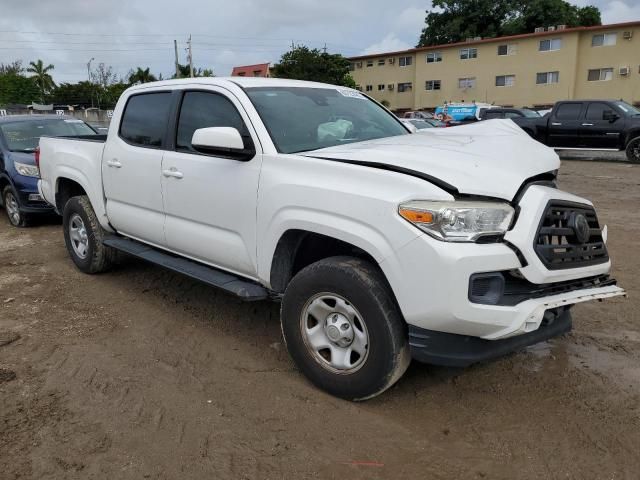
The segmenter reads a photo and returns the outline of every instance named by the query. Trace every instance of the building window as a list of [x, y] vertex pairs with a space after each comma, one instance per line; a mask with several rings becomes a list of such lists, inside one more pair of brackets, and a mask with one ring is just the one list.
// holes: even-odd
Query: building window
[[411, 66], [412, 64], [412, 57], [410, 56], [406, 56], [408, 57], [400, 57], [399, 60], [399, 66], [402, 67]]
[[354, 71], [355, 69], [355, 65], [354, 63], [350, 63], [349, 65], [349, 69], [350, 71]]
[[373, 67], [374, 64], [373, 60], [367, 60], [366, 65], [368, 67]]
[[496, 80], [495, 85], [499, 87], [510, 87], [514, 85], [515, 83], [515, 75], [503, 75], [501, 76], [496, 76]]
[[426, 63], [434, 63], [441, 62], [442, 60], [442, 53], [440, 52], [430, 52], [426, 54]]
[[506, 44], [502, 45], [497, 46], [497, 52], [498, 56], [502, 56], [515, 55], [517, 52], [517, 48], [515, 44]]
[[385, 89], [385, 85], [383, 84], [378, 84], [378, 91], [384, 91]]
[[242, 77], [246, 76], [246, 72], [240, 72], [239, 71], [238, 76]]
[[427, 80], [425, 83], [425, 90], [429, 91], [436, 90], [440, 90], [441, 88], [441, 80]]
[[357, 89], [355, 90], [362, 91], [362, 86], [358, 84], [355, 88]]
[[597, 46], [611, 46], [616, 45], [617, 39], [617, 33], [606, 33], [604, 34], [599, 34], [593, 35], [592, 40], [592, 46], [596, 47]]
[[539, 51], [553, 51], [560, 50], [562, 45], [562, 42], [560, 38], [555, 38], [557, 39], [551, 39], [541, 40], [539, 43]]
[[460, 55], [460, 59], [464, 60], [469, 59], [473, 59], [477, 58], [477, 49], [475, 48], [463, 48], [465, 49], [460, 49], [459, 53]]
[[398, 83], [398, 92], [402, 93], [403, 92], [408, 92], [412, 90], [412, 84], [411, 82], [407, 82], [405, 83]]
[[384, 59], [379, 59], [378, 62], [378, 66], [384, 66], [385, 64], [385, 59], [383, 58]]
[[536, 84], [548, 84], [559, 83], [559, 74], [558, 70], [553, 72], [540, 72], [536, 74]]
[[588, 81], [607, 81], [612, 80], [613, 76], [613, 68], [604, 68], [600, 69], [590, 69], [588, 72]]
[[458, 88], [461, 89], [466, 89], [475, 88], [476, 84], [476, 78], [474, 77], [470, 77], [466, 78], [459, 78], [458, 84]]
[[369, 92], [373, 90], [373, 85], [366, 85], [365, 89], [366, 89], [367, 92]]

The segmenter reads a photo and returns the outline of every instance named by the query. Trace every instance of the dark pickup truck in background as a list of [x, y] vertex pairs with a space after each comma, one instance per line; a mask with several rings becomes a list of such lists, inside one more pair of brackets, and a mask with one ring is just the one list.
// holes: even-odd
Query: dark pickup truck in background
[[513, 121], [534, 138], [547, 146], [558, 149], [626, 150], [626, 156], [630, 162], [640, 163], [640, 110], [624, 101], [602, 100], [582, 100], [557, 102], [549, 113], [543, 117], [513, 117]]

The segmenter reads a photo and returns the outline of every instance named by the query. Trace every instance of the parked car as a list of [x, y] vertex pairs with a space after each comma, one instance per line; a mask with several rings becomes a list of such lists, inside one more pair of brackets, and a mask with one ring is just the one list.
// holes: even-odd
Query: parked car
[[401, 118], [408, 119], [430, 119], [434, 118], [434, 114], [424, 111], [409, 111], [404, 113]]
[[640, 110], [624, 101], [610, 100], [574, 100], [557, 102], [550, 113], [540, 118], [513, 118], [512, 120], [531, 136], [540, 142], [556, 149], [578, 149], [626, 151], [627, 160], [636, 163], [640, 162]]
[[38, 145], [39, 138], [44, 135], [59, 136], [82, 135], [92, 135], [96, 132], [82, 121], [63, 116], [41, 115], [17, 115], [0, 117], [0, 205], [4, 206], [7, 215], [11, 224], [17, 227], [23, 227], [27, 225], [31, 216], [36, 215], [53, 213], [53, 208], [43, 200], [37, 189], [37, 181], [39, 173], [36, 161], [36, 149]]
[[131, 87], [118, 100], [107, 139], [42, 138], [39, 190], [63, 217], [64, 240], [71, 259], [80, 270], [90, 274], [107, 271], [119, 250], [200, 280], [246, 300], [281, 300], [281, 322], [285, 345], [300, 371], [319, 387], [341, 398], [363, 400], [382, 393], [402, 376], [412, 358], [433, 364], [464, 366], [556, 336], [571, 330], [571, 305], [625, 294], [609, 275], [611, 266], [606, 246], [607, 234], [590, 201], [556, 189], [555, 180], [560, 163], [556, 153], [535, 141], [507, 119], [412, 135], [393, 114], [355, 89], [293, 80], [236, 77], [172, 80]]
[[480, 120], [499, 119], [526, 118], [540, 118], [540, 114], [534, 110], [526, 108], [494, 108], [490, 109], [482, 109], [480, 116]]
[[404, 119], [400, 119], [403, 124], [414, 127], [416, 131], [433, 128], [436, 127], [429, 121], [421, 119], [406, 119], [402, 118]]

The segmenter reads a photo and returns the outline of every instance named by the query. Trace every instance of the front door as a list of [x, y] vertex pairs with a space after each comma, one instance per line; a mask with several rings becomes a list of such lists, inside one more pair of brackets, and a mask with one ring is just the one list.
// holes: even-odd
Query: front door
[[184, 91], [177, 122], [174, 150], [165, 153], [162, 164], [162, 187], [165, 204], [166, 221], [165, 228], [168, 248], [178, 253], [232, 272], [251, 277], [256, 276], [256, 213], [258, 184], [262, 157], [259, 153], [248, 162], [197, 152], [190, 143], [195, 129], [210, 127], [235, 127], [242, 135], [246, 145], [252, 143], [260, 150], [257, 137], [249, 132], [247, 116], [236, 98], [221, 89], [212, 88], [206, 91]]
[[[580, 136], [580, 145], [586, 148], [603, 149], [617, 149], [620, 142], [620, 133], [623, 129], [624, 119], [607, 104], [600, 102], [590, 102], [587, 108], [585, 118], [581, 123]], [[613, 121], [607, 118], [607, 113], [612, 115], [617, 114], [618, 118]]]
[[112, 127], [103, 154], [102, 172], [107, 214], [110, 222], [118, 232], [158, 246], [165, 246], [164, 225], [164, 211], [161, 186], [161, 169], [167, 125], [170, 113], [171, 92], [132, 95], [128, 100], [116, 133]]

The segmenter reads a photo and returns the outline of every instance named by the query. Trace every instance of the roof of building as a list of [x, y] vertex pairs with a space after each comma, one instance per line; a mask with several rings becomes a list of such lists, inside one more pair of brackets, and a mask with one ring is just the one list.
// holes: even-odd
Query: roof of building
[[249, 76], [254, 76], [254, 72], [259, 71], [262, 76], [268, 74], [269, 68], [270, 63], [263, 63], [261, 64], [250, 65], [242, 66], [238, 66], [234, 67], [232, 71], [231, 76], [239, 76], [243, 74]]
[[368, 59], [383, 56], [390, 56], [402, 54], [406, 54], [439, 49], [481, 44], [501, 41], [505, 41], [530, 38], [534, 37], [553, 36], [582, 31], [606, 30], [640, 26], [640, 21], [632, 21], [634, 22], [617, 23], [586, 27], [574, 27], [558, 30], [528, 33], [508, 36], [485, 38], [478, 40], [474, 40], [445, 44], [413, 48], [405, 50], [389, 52], [382, 52], [358, 56], [348, 57], [349, 60], [355, 60]]

